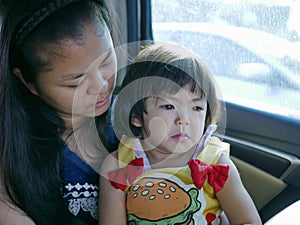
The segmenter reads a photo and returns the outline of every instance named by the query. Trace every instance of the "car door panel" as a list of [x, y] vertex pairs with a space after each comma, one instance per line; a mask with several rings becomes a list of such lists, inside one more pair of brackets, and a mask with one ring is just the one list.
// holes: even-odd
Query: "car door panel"
[[264, 223], [282, 209], [294, 202], [300, 198], [300, 185], [299, 181], [300, 173], [300, 160], [299, 158], [300, 142], [299, 138], [300, 128], [299, 122], [292, 120], [288, 120], [284, 117], [276, 116], [230, 103], [226, 103], [227, 115], [226, 133], [223, 139], [231, 145], [231, 157], [240, 173], [243, 182], [258, 209]]
[[291, 165], [293, 160], [296, 157], [290, 156], [290, 157], [286, 154], [282, 154], [278, 151], [255, 144], [251, 144], [250, 142], [246, 142], [242, 143], [241, 142], [237, 142], [227, 137], [227, 142], [231, 143], [231, 154], [234, 155], [240, 159], [245, 161], [256, 167], [265, 171], [275, 177], [280, 178], [284, 173]]
[[[300, 141], [299, 137], [300, 127], [300, 119], [293, 119], [283, 115], [274, 114], [257, 110], [226, 102], [227, 118], [227, 122], [226, 133], [228, 136], [235, 137], [241, 140], [249, 140], [254, 144], [258, 143], [262, 146], [278, 149], [278, 151], [290, 154], [300, 158]], [[280, 113], [285, 113], [283, 112], [277, 112]]]

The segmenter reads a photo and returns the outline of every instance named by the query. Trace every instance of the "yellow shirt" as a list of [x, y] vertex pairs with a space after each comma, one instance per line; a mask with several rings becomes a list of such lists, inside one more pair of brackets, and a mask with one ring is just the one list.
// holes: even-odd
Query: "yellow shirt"
[[[195, 181], [191, 173], [191, 166], [184, 167], [156, 169], [140, 173], [134, 180], [127, 178], [125, 188], [127, 193], [126, 202], [128, 223], [133, 224], [150, 224], [166, 224], [213, 225], [220, 224], [219, 215], [223, 212], [215, 195], [215, 190], [207, 179], [208, 175], [205, 175], [204, 185], [200, 187], [195, 185]], [[221, 141], [215, 137], [211, 137], [207, 142], [204, 148], [196, 158], [196, 162], [204, 162], [212, 167], [218, 162], [221, 155], [224, 154], [229, 155], [229, 144]], [[120, 143], [118, 152], [119, 168], [133, 167], [127, 165], [136, 159], [134, 151], [134, 138], [123, 137]], [[196, 179], [202, 172], [195, 175]], [[219, 179], [217, 174], [216, 179]], [[224, 183], [226, 182], [226, 176]]]

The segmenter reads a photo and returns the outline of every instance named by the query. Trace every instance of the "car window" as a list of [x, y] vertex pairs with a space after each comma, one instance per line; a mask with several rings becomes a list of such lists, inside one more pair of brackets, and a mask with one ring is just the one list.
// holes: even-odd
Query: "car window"
[[300, 120], [300, 35], [299, 31], [300, 22], [291, 22], [296, 13], [292, 4], [280, 4], [276, 1], [223, 1], [219, 0], [207, 1], [177, 0], [166, 1], [160, 0], [154, 0], [152, 3], [153, 37], [155, 41], [175, 42], [192, 50], [197, 54], [207, 63], [214, 75], [222, 92], [224, 100], [230, 102]]
[[[241, 74], [243, 68], [242, 67], [253, 63], [253, 67], [260, 63], [264, 63], [262, 59], [259, 58], [254, 54], [245, 48], [234, 42], [226, 39], [220, 36], [216, 36], [199, 32], [188, 32], [188, 36], [184, 31], [171, 31], [161, 31], [157, 32], [155, 38], [161, 41], [177, 40], [176, 42], [184, 46], [188, 46], [203, 59], [210, 68], [215, 76], [220, 76], [231, 77], [235, 79], [247, 79], [247, 74]], [[263, 80], [263, 77], [258, 75], [255, 78], [253, 75], [253, 80]], [[154, 29], [158, 27], [155, 23]], [[226, 56], [226, 61], [224, 60], [224, 56]]]

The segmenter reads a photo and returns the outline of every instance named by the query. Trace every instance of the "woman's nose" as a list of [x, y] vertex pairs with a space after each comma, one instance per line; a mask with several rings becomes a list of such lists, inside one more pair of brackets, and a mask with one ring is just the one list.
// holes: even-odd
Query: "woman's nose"
[[90, 85], [88, 89], [88, 94], [93, 95], [101, 95], [106, 93], [108, 89], [109, 84], [108, 82], [99, 71], [98, 73], [94, 75], [90, 81]]

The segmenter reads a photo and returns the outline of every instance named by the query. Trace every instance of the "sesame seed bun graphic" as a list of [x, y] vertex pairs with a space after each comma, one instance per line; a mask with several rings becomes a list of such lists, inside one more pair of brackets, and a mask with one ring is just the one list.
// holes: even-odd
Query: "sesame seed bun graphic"
[[197, 201], [198, 190], [194, 188], [191, 189], [187, 192], [175, 183], [169, 180], [160, 178], [143, 178], [129, 188], [127, 195], [127, 199], [126, 203], [127, 209], [127, 219], [130, 224], [149, 224], [147, 225], [161, 224], [193, 224], [192, 219], [192, 214], [200, 209], [201, 203]]

